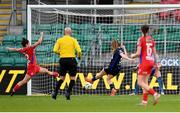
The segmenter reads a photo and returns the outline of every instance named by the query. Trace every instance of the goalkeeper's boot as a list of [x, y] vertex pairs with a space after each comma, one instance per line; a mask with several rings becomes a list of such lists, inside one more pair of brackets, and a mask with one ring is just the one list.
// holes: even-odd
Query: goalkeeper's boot
[[154, 100], [153, 105], [155, 105], [159, 102], [160, 94], [156, 93], [154, 95]]
[[54, 90], [51, 95], [52, 97], [52, 99], [56, 100], [57, 96], [57, 94]]
[[93, 84], [93, 82], [91, 78], [87, 78], [86, 76], [85, 81], [90, 83]]
[[67, 91], [65, 95], [66, 99], [66, 100], [70, 100], [70, 93], [68, 92]]
[[111, 96], [115, 96], [117, 92], [117, 91], [114, 87], [111, 91], [110, 97]]
[[10, 95], [11, 96], [13, 96], [15, 93], [13, 90]]

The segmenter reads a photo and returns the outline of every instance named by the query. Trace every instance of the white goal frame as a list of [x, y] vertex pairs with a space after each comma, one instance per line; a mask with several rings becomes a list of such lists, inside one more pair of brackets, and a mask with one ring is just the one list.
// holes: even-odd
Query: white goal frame
[[[31, 19], [31, 13], [32, 9], [40, 8], [43, 9], [48, 8], [57, 9], [55, 8], [60, 9], [123, 9], [123, 8], [127, 9], [131, 9], [134, 8], [132, 9], [143, 8], [180, 8], [180, 4], [164, 4], [166, 5], [158, 4], [155, 4], [151, 5], [28, 5], [27, 8], [27, 37], [29, 41], [30, 45], [31, 43], [31, 32], [32, 28]], [[31, 80], [30, 80], [27, 85], [27, 94], [28, 96], [32, 95], [31, 86]]]

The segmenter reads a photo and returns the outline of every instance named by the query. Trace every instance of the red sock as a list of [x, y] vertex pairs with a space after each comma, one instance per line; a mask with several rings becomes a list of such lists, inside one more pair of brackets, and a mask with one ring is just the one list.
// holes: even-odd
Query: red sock
[[21, 85], [20, 87], [17, 83], [13, 89], [14, 93], [15, 92], [20, 89]]
[[151, 89], [148, 90], [149, 94], [154, 95], [156, 93], [155, 90]]
[[147, 103], [148, 97], [148, 93], [143, 93], [143, 101], [146, 101]]
[[60, 75], [56, 72], [55, 73], [54, 71], [52, 76], [54, 77], [58, 77]]

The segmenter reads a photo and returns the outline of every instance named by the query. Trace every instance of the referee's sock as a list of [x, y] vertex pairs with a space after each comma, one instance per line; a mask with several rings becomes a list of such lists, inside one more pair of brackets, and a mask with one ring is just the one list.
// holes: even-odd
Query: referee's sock
[[56, 96], [58, 93], [58, 91], [60, 87], [63, 82], [62, 78], [61, 80], [58, 81], [56, 85], [55, 92]]
[[71, 80], [69, 84], [69, 86], [67, 90], [68, 93], [71, 93], [72, 89], [75, 84], [75, 80]]

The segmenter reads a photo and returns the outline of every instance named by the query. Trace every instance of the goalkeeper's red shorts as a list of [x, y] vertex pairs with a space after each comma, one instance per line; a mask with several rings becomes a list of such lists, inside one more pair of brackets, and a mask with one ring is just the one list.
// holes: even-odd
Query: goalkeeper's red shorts
[[29, 64], [27, 68], [27, 74], [32, 77], [38, 73], [40, 72], [40, 66], [39, 66], [35, 64]]

